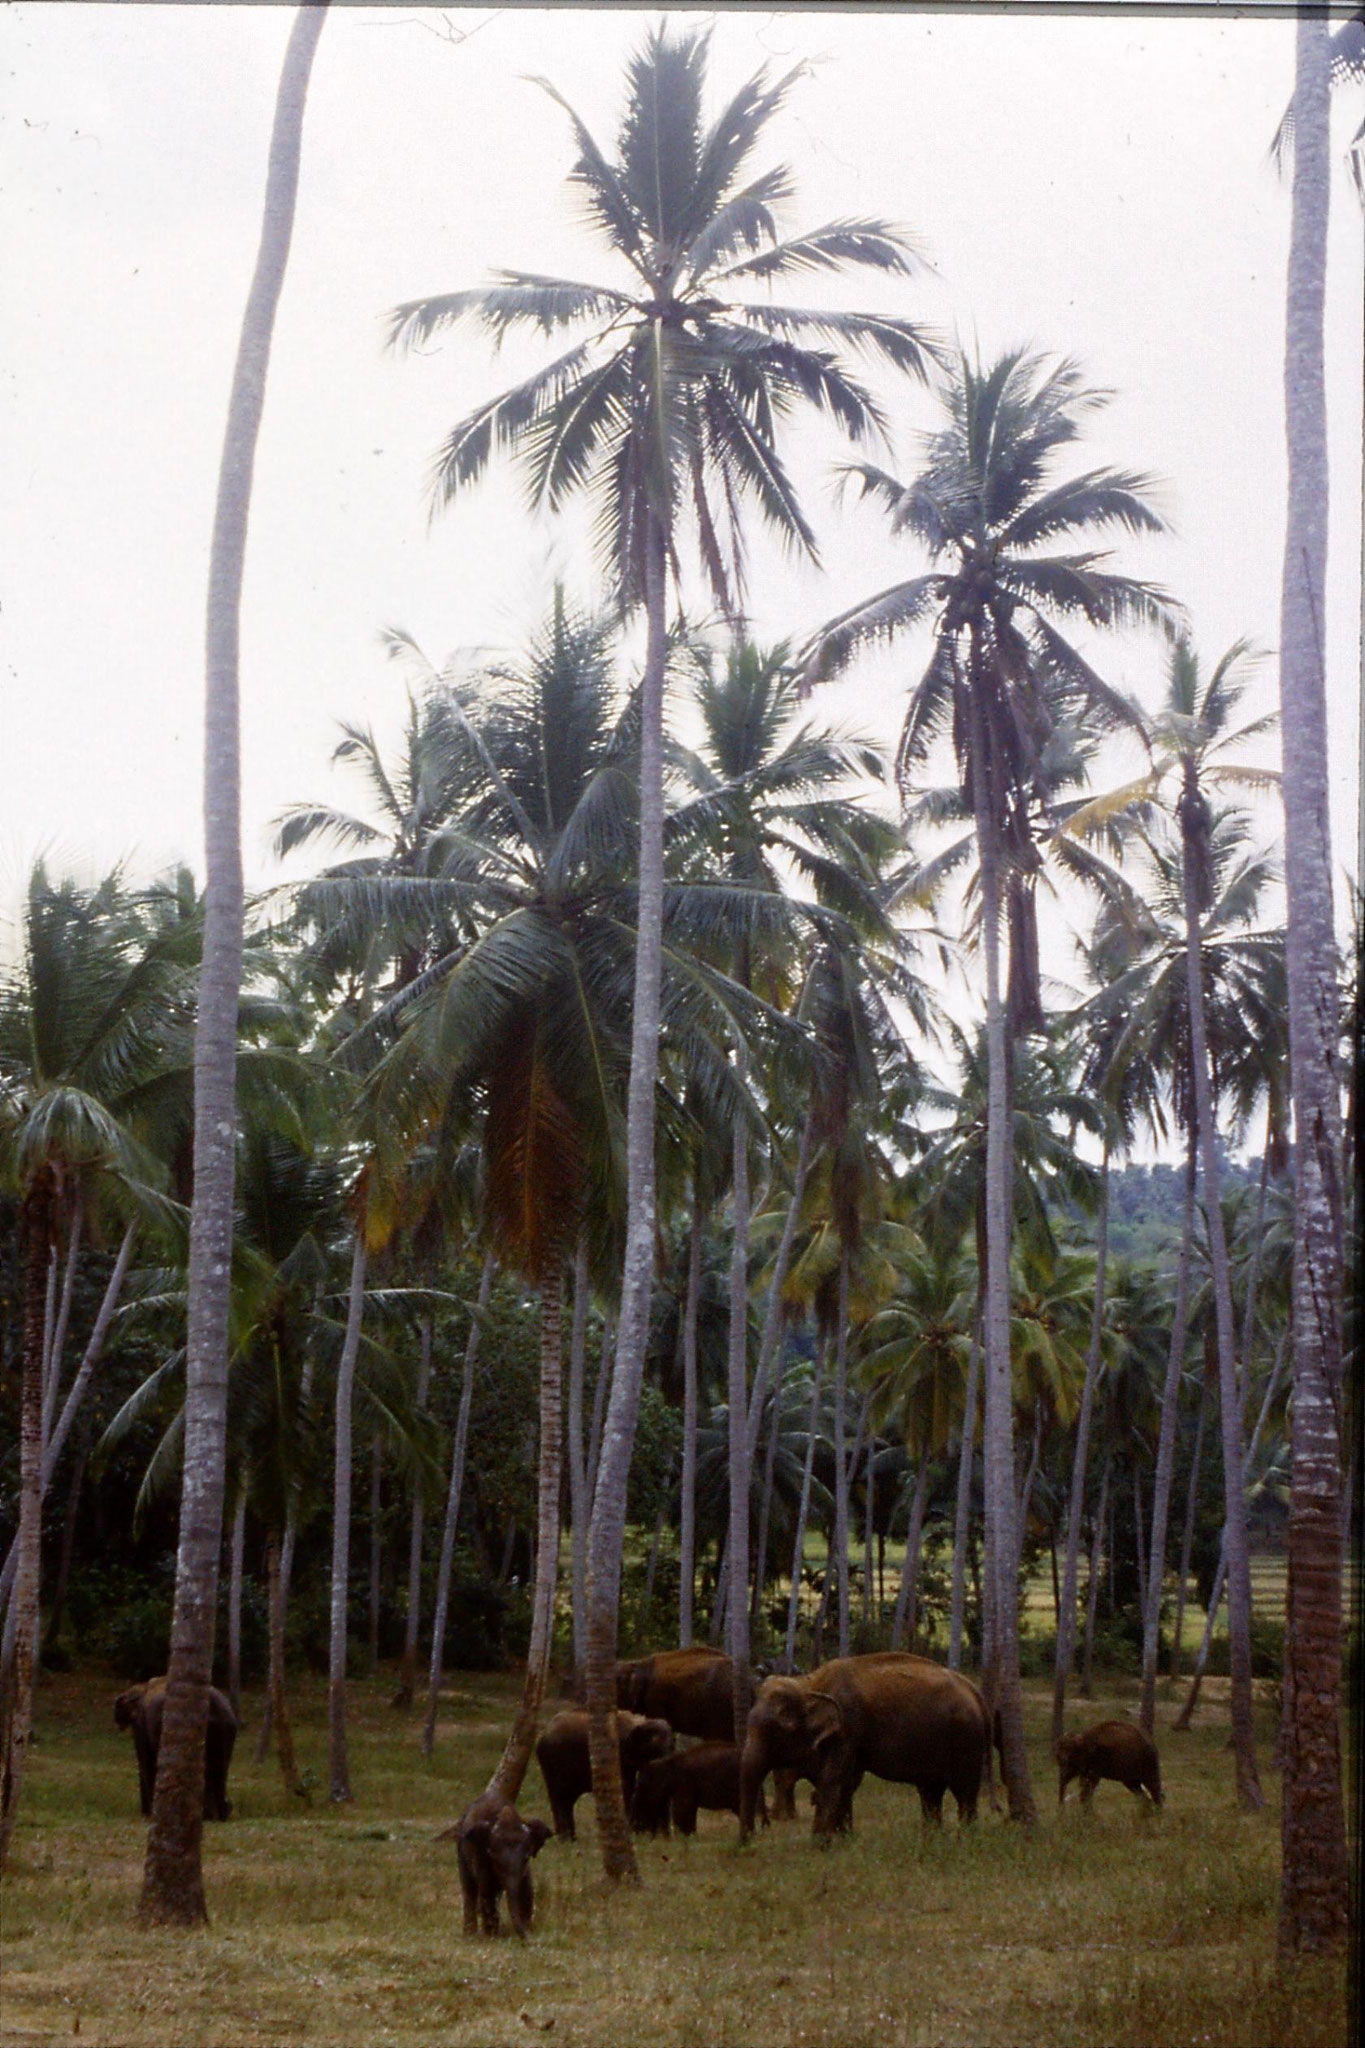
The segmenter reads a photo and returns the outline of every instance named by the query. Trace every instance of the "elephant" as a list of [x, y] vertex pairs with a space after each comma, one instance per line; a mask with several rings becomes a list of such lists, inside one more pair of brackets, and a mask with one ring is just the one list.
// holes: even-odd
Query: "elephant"
[[750, 1713], [741, 1769], [741, 1839], [751, 1835], [757, 1791], [769, 1770], [796, 1770], [815, 1784], [814, 1836], [820, 1841], [851, 1825], [853, 1796], [865, 1773], [917, 1787], [926, 1821], [941, 1822], [944, 1792], [953, 1792], [961, 1821], [973, 1821], [991, 1744], [990, 1718], [975, 1685], [927, 1659], [901, 1652], [835, 1659], [803, 1678], [772, 1677], [765, 1682]]
[[[647, 1764], [638, 1774], [630, 1809], [631, 1823], [636, 1832], [669, 1833], [670, 1819], [683, 1835], [695, 1835], [698, 1809], [740, 1812], [740, 1751], [733, 1743], [702, 1743]], [[760, 1787], [756, 1808], [761, 1825], [767, 1825], [769, 1817]]]
[[[124, 1691], [114, 1701], [114, 1724], [132, 1731], [139, 1774], [142, 1817], [151, 1816], [164, 1712], [167, 1677], [160, 1676]], [[238, 1728], [237, 1720], [227, 1696], [210, 1686], [208, 1718], [205, 1735], [205, 1775], [203, 1813], [205, 1820], [226, 1821], [233, 1810], [227, 1795], [227, 1779]]]
[[496, 1936], [499, 1932], [499, 1899], [505, 1892], [513, 1933], [524, 1940], [529, 1933], [534, 1911], [534, 1892], [530, 1863], [550, 1838], [551, 1829], [542, 1819], [525, 1820], [499, 1792], [487, 1791], [474, 1800], [457, 1822], [438, 1839], [456, 1839], [463, 1904], [463, 1930], [466, 1935]]
[[[550, 1804], [556, 1835], [575, 1839], [574, 1808], [579, 1797], [591, 1790], [587, 1712], [573, 1709], [557, 1713], [535, 1747]], [[629, 1810], [638, 1772], [647, 1764], [672, 1752], [675, 1733], [665, 1720], [618, 1710], [615, 1717], [625, 1804]]]
[[637, 1714], [665, 1718], [676, 1733], [711, 1742], [734, 1742], [733, 1666], [729, 1655], [707, 1647], [664, 1650], [640, 1659], [616, 1665], [617, 1705]]
[[1063, 1737], [1057, 1746], [1056, 1757], [1059, 1768], [1059, 1807], [1064, 1801], [1068, 1784], [1078, 1776], [1082, 1782], [1081, 1803], [1088, 1806], [1101, 1779], [1115, 1780], [1139, 1797], [1146, 1795], [1157, 1808], [1162, 1805], [1159, 1758], [1154, 1744], [1139, 1726], [1127, 1721], [1110, 1720], [1096, 1724], [1082, 1732]]

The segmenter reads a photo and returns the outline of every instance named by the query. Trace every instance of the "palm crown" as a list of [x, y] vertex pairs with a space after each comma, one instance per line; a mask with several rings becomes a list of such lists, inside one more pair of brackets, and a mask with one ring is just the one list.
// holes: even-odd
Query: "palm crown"
[[549, 334], [590, 325], [591, 332], [546, 367], [480, 406], [452, 429], [435, 462], [432, 494], [442, 504], [483, 472], [494, 450], [521, 447], [533, 502], [554, 508], [583, 488], [597, 504], [599, 535], [627, 607], [642, 598], [645, 513], [651, 511], [669, 533], [680, 504], [689, 502], [712, 595], [730, 617], [737, 611], [745, 580], [739, 506], [748, 497], [783, 537], [814, 554], [816, 544], [775, 446], [776, 421], [799, 399], [812, 403], [859, 441], [882, 426], [878, 405], [829, 344], [842, 344], [923, 377], [933, 348], [923, 331], [902, 319], [745, 300], [745, 289], [852, 264], [904, 275], [916, 261], [906, 237], [882, 220], [845, 220], [784, 241], [775, 214], [792, 192], [790, 173], [780, 166], [753, 174], [750, 163], [766, 125], [783, 102], [801, 67], [771, 83], [763, 72], [746, 81], [709, 127], [702, 111], [709, 41], [702, 31], [674, 37], [661, 27], [652, 30], [628, 67], [626, 100], [613, 155], [601, 148], [552, 86], [540, 81], [570, 117], [578, 153], [570, 178], [583, 191], [588, 222], [630, 274], [622, 286], [504, 270], [490, 284], [402, 304], [392, 314], [391, 340], [410, 346], [465, 318], [476, 319], [500, 342], [513, 329], [529, 325]]

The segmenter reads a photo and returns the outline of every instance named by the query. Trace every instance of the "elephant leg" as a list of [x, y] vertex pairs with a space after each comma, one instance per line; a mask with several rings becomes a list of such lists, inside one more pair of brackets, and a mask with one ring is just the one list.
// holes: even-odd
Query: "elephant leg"
[[698, 1804], [696, 1792], [693, 1788], [683, 1785], [675, 1790], [672, 1803], [672, 1818], [680, 1833], [688, 1837], [696, 1835]]
[[507, 1895], [510, 1920], [515, 1934], [524, 1940], [529, 1932], [533, 1916], [534, 1895], [532, 1875], [527, 1871], [521, 1875], [514, 1889], [509, 1889]]
[[1094, 1778], [1086, 1776], [1082, 1780], [1081, 1799], [1082, 1805], [1088, 1807], [1091, 1803], [1099, 1781]]
[[978, 1813], [979, 1789], [961, 1788], [954, 1788], [954, 1794], [957, 1804], [959, 1824], [975, 1823]]
[[576, 1839], [574, 1816], [574, 1803], [551, 1791], [550, 1800], [555, 1832], [557, 1836], [572, 1840]]
[[773, 1791], [772, 1818], [776, 1821], [796, 1820], [795, 1788], [798, 1781], [798, 1773], [791, 1770], [779, 1769], [773, 1773]]
[[463, 1909], [463, 1931], [466, 1936], [474, 1936], [478, 1930], [478, 1911], [479, 1889], [476, 1877], [470, 1867], [467, 1855], [462, 1847], [459, 1859], [459, 1872]]
[[479, 1905], [483, 1934], [494, 1937], [499, 1933], [499, 1905], [500, 1887], [490, 1872], [481, 1878], [479, 1889]]
[[152, 1812], [157, 1764], [157, 1749], [143, 1728], [134, 1725], [134, 1743], [139, 1775], [141, 1813], [144, 1818], [150, 1818]]
[[941, 1829], [943, 1817], [942, 1806], [946, 1787], [940, 1783], [920, 1787], [922, 1815], [925, 1823]]

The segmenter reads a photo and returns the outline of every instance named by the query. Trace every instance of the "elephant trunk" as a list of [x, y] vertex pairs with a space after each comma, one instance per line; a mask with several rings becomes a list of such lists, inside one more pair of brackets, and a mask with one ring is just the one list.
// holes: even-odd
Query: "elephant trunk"
[[750, 1730], [742, 1754], [740, 1778], [740, 1840], [747, 1840], [753, 1832], [755, 1814], [763, 1782], [769, 1768], [766, 1744], [760, 1733]]

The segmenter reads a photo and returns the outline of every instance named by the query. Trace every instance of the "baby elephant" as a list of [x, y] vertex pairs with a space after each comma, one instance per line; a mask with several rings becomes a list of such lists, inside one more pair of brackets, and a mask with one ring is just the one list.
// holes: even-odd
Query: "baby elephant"
[[1101, 1779], [1115, 1780], [1140, 1797], [1144, 1792], [1158, 1808], [1162, 1803], [1159, 1760], [1155, 1745], [1137, 1725], [1126, 1721], [1110, 1720], [1061, 1739], [1056, 1751], [1059, 1768], [1059, 1806], [1063, 1803], [1068, 1783], [1078, 1776], [1082, 1782], [1082, 1803], [1088, 1805]]
[[[592, 1788], [588, 1744], [588, 1717], [585, 1711], [565, 1710], [556, 1715], [537, 1744], [536, 1751], [551, 1808], [556, 1835], [575, 1839], [574, 1810], [577, 1800]], [[619, 1709], [615, 1714], [624, 1800], [629, 1811], [638, 1772], [649, 1763], [670, 1754], [675, 1736], [668, 1722], [658, 1717], [644, 1717]]]
[[[114, 1724], [132, 1731], [139, 1775], [141, 1811], [144, 1817], [151, 1816], [164, 1714], [167, 1677], [161, 1676], [122, 1692], [114, 1702]], [[227, 1779], [237, 1732], [237, 1721], [228, 1698], [216, 1688], [210, 1688], [205, 1743], [205, 1773], [203, 1815], [206, 1820], [227, 1821], [233, 1809], [227, 1794]]]
[[463, 1931], [467, 1936], [481, 1931], [489, 1937], [499, 1934], [499, 1899], [505, 1892], [513, 1931], [525, 1940], [533, 1919], [534, 1897], [530, 1864], [550, 1837], [550, 1828], [542, 1819], [524, 1820], [499, 1792], [489, 1791], [475, 1799], [452, 1829], [456, 1840], [463, 1902]]
[[[645, 1765], [637, 1778], [630, 1811], [632, 1826], [637, 1832], [668, 1833], [670, 1818], [683, 1835], [695, 1835], [698, 1809], [740, 1812], [740, 1752], [733, 1744], [706, 1742]], [[760, 1790], [757, 1813], [762, 1825], [768, 1824], [768, 1814]]]

